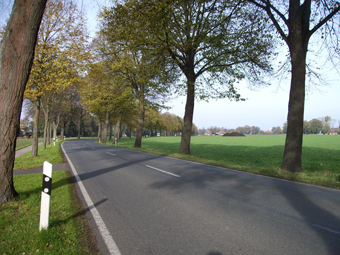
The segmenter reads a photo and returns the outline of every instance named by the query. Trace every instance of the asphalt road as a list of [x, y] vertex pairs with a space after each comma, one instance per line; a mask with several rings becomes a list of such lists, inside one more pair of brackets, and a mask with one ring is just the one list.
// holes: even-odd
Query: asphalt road
[[239, 254], [324, 254], [340, 254], [340, 191], [223, 169], [150, 154], [99, 145], [90, 140], [66, 141], [63, 146], [102, 219], [122, 254], [157, 254], [161, 255], [194, 254], [214, 255]]

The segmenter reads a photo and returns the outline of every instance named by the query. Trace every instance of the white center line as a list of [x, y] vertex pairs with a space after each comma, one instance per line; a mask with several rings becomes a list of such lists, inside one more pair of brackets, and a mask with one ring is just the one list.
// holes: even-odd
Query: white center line
[[115, 156], [117, 155], [109, 152], [106, 152], [106, 153], [111, 155]]
[[176, 177], [180, 178], [181, 176], [168, 172], [154, 167], [148, 165], [144, 165], [147, 167], [163, 173]]

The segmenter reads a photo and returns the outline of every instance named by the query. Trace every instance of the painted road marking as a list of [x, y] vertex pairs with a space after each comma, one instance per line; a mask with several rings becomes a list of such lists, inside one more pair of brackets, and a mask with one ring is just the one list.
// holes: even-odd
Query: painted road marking
[[168, 172], [154, 167], [148, 165], [144, 165], [147, 167], [163, 173], [176, 177], [180, 178], [181, 176]]
[[109, 152], [106, 152], [106, 153], [111, 155], [115, 156], [117, 155]]
[[69, 163], [73, 173], [76, 179], [80, 189], [88, 206], [88, 208], [92, 214], [93, 217], [105, 243], [111, 255], [121, 255], [121, 254], [116, 244], [111, 235], [104, 222], [94, 204], [92, 200], [88, 194], [76, 170], [68, 156], [65, 151], [62, 142], [61, 146], [64, 153]]

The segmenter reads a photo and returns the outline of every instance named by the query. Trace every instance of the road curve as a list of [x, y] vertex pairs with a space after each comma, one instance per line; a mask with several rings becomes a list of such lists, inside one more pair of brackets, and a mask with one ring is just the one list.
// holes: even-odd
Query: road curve
[[340, 191], [321, 187], [271, 178], [169, 158], [156, 155], [95, 144], [93, 140], [80, 140], [63, 142], [64, 150], [75, 169], [80, 180], [118, 248], [121, 254], [158, 254], [162, 255], [187, 254], [223, 255], [228, 254], [335, 254], [340, 255]]

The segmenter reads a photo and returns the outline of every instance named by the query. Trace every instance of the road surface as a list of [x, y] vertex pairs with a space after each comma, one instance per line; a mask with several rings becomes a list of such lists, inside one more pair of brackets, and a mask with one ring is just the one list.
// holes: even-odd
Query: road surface
[[105, 248], [104, 253], [131, 255], [136, 254], [156, 254], [160, 255], [195, 254], [213, 255], [240, 254], [318, 254], [340, 254], [340, 191], [331, 189], [260, 176], [134, 151], [95, 144], [93, 140], [66, 141], [63, 146], [78, 175], [92, 202], [99, 216], [108, 232], [103, 236], [111, 236], [117, 249]]

